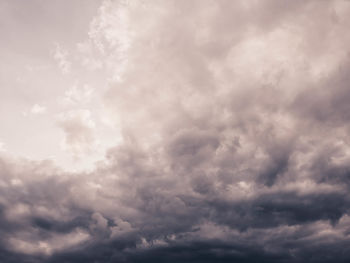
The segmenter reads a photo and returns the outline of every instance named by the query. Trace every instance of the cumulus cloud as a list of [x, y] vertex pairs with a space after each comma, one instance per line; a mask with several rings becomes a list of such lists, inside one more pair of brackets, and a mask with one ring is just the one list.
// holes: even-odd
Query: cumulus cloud
[[[85, 55], [95, 49], [92, 60], [102, 61], [108, 76], [108, 88], [100, 94], [112, 123], [122, 127], [122, 141], [108, 149], [103, 160], [91, 172], [67, 173], [48, 161], [15, 160], [0, 154], [0, 189], [0, 261], [7, 262], [225, 262], [328, 262], [349, 262], [350, 254], [347, 248], [350, 244], [350, 218], [349, 173], [350, 169], [348, 83], [350, 41], [347, 32], [350, 21], [350, 3], [346, 1], [268, 1], [154, 0], [148, 1], [104, 1], [90, 25]], [[97, 139], [94, 131], [97, 124], [88, 108], [61, 113], [57, 125], [64, 131], [64, 146], [74, 154], [92, 151]], [[81, 101], [92, 95], [89, 89], [79, 91], [74, 88], [65, 94], [70, 102]]]
[[82, 109], [80, 110], [72, 110], [67, 112], [61, 113], [58, 117], [58, 126], [64, 131], [64, 136], [63, 147], [74, 155], [77, 155], [91, 151], [96, 141], [94, 133], [95, 123], [91, 117], [90, 111]]

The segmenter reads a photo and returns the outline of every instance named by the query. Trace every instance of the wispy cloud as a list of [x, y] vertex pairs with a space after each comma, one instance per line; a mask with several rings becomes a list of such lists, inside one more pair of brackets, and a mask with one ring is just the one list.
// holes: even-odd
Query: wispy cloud
[[42, 114], [46, 112], [46, 108], [45, 107], [38, 104], [37, 104], [33, 105], [33, 106], [30, 111], [33, 114]]
[[59, 44], [56, 43], [55, 45], [55, 49], [53, 53], [53, 57], [56, 61], [58, 65], [59, 68], [63, 74], [67, 74], [70, 73], [71, 69], [71, 63], [68, 58], [68, 52], [62, 48]]

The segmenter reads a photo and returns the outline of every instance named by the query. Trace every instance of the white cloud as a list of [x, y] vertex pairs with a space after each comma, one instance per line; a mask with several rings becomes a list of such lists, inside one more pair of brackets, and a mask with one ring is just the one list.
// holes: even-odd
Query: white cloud
[[2, 152], [6, 151], [5, 143], [1, 141], [0, 142], [0, 152]]
[[46, 111], [46, 107], [42, 106], [38, 104], [35, 104], [35, 106], [34, 104], [30, 110], [31, 113], [34, 114], [44, 114]]
[[55, 49], [53, 53], [53, 56], [56, 61], [58, 64], [58, 66], [63, 74], [67, 74], [70, 73], [71, 69], [71, 63], [68, 58], [68, 51], [67, 51], [61, 47], [62, 46], [56, 43], [55, 45]]
[[19, 252], [26, 254], [37, 254], [52, 255], [52, 253], [59, 252], [65, 249], [69, 249], [82, 243], [89, 239], [89, 234], [81, 229], [78, 229], [72, 232], [65, 234], [59, 234], [47, 237], [47, 238], [37, 243], [33, 243], [30, 239], [32, 233], [18, 233], [13, 237], [9, 238], [9, 243], [11, 246], [11, 250]]
[[90, 28], [88, 33], [89, 37], [89, 42], [83, 43], [79, 45], [80, 50], [85, 51], [89, 50], [91, 55], [93, 49], [97, 49], [99, 52], [99, 59], [96, 59], [96, 56], [91, 56], [90, 60], [85, 59], [84, 63], [90, 66], [96, 64], [98, 67], [100, 61], [102, 60], [106, 70], [110, 73], [109, 77], [115, 80], [120, 80], [128, 62], [127, 54], [131, 43], [132, 33], [129, 26], [129, 13], [128, 4], [124, 4], [119, 1], [114, 3], [111, 1], [104, 1], [99, 9], [98, 15], [94, 18], [90, 24]]
[[86, 104], [90, 102], [94, 91], [89, 85], [86, 84], [81, 87], [78, 87], [78, 85], [75, 85], [66, 91], [65, 91], [63, 99], [63, 102], [67, 104]]

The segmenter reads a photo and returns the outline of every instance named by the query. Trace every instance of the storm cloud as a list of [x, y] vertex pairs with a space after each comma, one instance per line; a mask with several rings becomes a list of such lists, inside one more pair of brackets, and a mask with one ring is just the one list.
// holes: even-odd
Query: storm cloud
[[0, 56], [4, 58], [0, 63], [0, 117], [2, 129], [0, 135], [0, 262], [15, 263], [214, 262], [350, 262], [350, 147], [349, 143], [350, 97], [350, 33], [350, 2], [345, 0], [323, 1], [291, 1], [161, 0], [49, 1], [33, 0], [24, 2], [4, 0], [0, 5], [0, 34], [4, 40], [0, 47]]

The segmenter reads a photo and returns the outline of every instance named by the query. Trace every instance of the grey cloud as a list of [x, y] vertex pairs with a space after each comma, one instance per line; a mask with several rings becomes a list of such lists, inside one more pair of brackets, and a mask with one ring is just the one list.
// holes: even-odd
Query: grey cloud
[[[0, 157], [0, 259], [4, 262], [157, 262], [332, 262], [347, 262], [350, 256], [347, 250], [350, 241], [349, 167], [347, 85], [347, 56], [338, 48], [346, 48], [350, 41], [345, 35], [350, 7], [340, 1], [294, 1], [284, 5], [277, 1], [171, 1], [131, 2], [105, 1], [91, 24], [90, 43], [97, 51], [110, 78], [103, 100], [115, 122], [121, 126], [123, 141], [109, 149], [92, 171], [68, 173], [48, 161], [38, 162]], [[88, 148], [95, 138], [94, 125], [88, 112], [78, 110], [63, 114], [59, 124], [65, 133], [66, 143], [73, 147], [73, 151]], [[320, 43], [322, 28], [327, 31], [324, 43]]]
[[83, 153], [90, 152], [96, 143], [95, 138], [94, 131], [95, 123], [92, 118], [89, 110], [80, 109], [82, 110], [74, 110], [64, 113], [59, 116], [58, 124], [64, 132], [65, 136], [64, 140], [63, 147], [69, 151], [74, 155], [78, 155]]
[[297, 109], [297, 113], [302, 114], [307, 114], [316, 121], [322, 123], [320, 125], [329, 124], [329, 128], [340, 126], [344, 126], [344, 121], [347, 121], [349, 117], [348, 99], [349, 89], [348, 85], [349, 79], [348, 73], [349, 63], [348, 57], [345, 57], [343, 61], [340, 62], [338, 66], [330, 76], [324, 78], [322, 82], [315, 85], [311, 88], [300, 93], [294, 102], [293, 106]]

